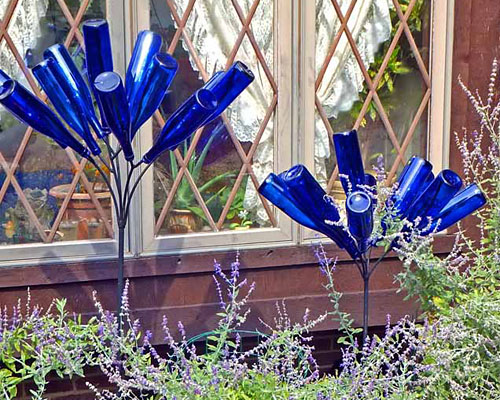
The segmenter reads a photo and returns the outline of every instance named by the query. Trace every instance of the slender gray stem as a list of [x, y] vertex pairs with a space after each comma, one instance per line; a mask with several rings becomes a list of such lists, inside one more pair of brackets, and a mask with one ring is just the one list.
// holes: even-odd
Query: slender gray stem
[[140, 164], [141, 163], [135, 164], [134, 165], [132, 161], [129, 161], [129, 166], [126, 181], [125, 187], [123, 192], [124, 194], [123, 198], [123, 202], [121, 206], [126, 210], [127, 200], [130, 201], [131, 196], [128, 196], [130, 183], [133, 176], [133, 172]]
[[113, 163], [108, 164], [102, 155], [103, 154], [99, 154], [98, 157], [102, 164], [112, 173], [114, 173], [114, 168], [112, 164]]
[[121, 332], [122, 324], [122, 315], [121, 317], [122, 309], [122, 300], [124, 285], [124, 252], [125, 230], [125, 224], [123, 220], [119, 222], [118, 235], [118, 263], [117, 267], [118, 271], [117, 282], [117, 305], [118, 321], [119, 327], [118, 331]]
[[369, 276], [365, 276], [364, 278], [363, 276], [363, 293], [364, 291], [363, 298], [363, 344], [365, 344], [368, 334], [368, 325], [369, 319], [368, 321], [369, 311]]

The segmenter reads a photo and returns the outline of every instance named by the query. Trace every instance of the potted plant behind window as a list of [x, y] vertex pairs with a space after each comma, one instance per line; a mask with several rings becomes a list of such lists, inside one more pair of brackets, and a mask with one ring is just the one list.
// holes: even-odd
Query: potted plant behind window
[[[199, 231], [202, 225], [202, 221], [206, 221], [206, 216], [197, 201], [193, 191], [186, 177], [183, 177], [177, 188], [167, 220], [168, 232], [176, 234], [189, 233]], [[200, 186], [198, 185], [204, 162], [215, 136], [210, 136], [199, 155], [194, 152], [187, 165], [187, 170], [191, 176], [205, 202], [208, 207], [226, 187], [225, 185], [214, 193], [210, 192], [218, 184], [224, 180], [233, 176], [233, 172], [227, 172], [214, 176]], [[161, 184], [167, 195], [169, 191], [166, 180], [175, 181], [179, 173], [179, 169], [173, 152], [169, 152], [170, 166], [170, 173], [156, 171]], [[184, 141], [183, 150], [183, 157], [185, 158], [188, 152], [188, 144]]]
[[[76, 239], [98, 239], [106, 236], [105, 227], [102, 217], [96, 208], [92, 197], [87, 191], [83, 185], [78, 184], [71, 196], [66, 208], [64, 218], [61, 223], [60, 230], [67, 234], [69, 238]], [[103, 209], [105, 217], [110, 223], [112, 219], [111, 202], [111, 193], [102, 178], [100, 173], [92, 164], [88, 163], [84, 168], [84, 172], [91, 183], [94, 192], [93, 197], [99, 201]], [[48, 194], [57, 200], [58, 207], [60, 207], [70, 191], [71, 184], [61, 184], [51, 188]], [[109, 176], [109, 172], [104, 165], [104, 172]], [[71, 172], [76, 173], [76, 169]]]

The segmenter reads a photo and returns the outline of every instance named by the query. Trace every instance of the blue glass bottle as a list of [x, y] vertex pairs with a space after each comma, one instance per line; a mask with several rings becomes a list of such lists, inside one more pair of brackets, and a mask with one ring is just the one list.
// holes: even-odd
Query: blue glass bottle
[[377, 192], [377, 182], [376, 178], [372, 174], [366, 173], [365, 178], [363, 190], [364, 191], [370, 195], [372, 203], [372, 208], [375, 209], [377, 204], [376, 196]]
[[204, 124], [208, 124], [220, 115], [248, 86], [255, 78], [253, 73], [245, 64], [240, 61], [236, 61], [226, 72], [215, 74], [203, 87], [214, 94], [218, 103], [217, 107]]
[[0, 103], [5, 107], [17, 118], [22, 122], [30, 126], [35, 130], [53, 139], [63, 148], [70, 147], [83, 157], [87, 158], [91, 157], [89, 151], [76, 139], [68, 132], [62, 123], [49, 107], [29, 91], [16, 81], [11, 80], [7, 80], [0, 86]]
[[140, 127], [153, 115], [160, 105], [177, 71], [178, 67], [177, 61], [171, 56], [165, 53], [157, 53], [150, 64], [143, 85], [134, 92], [134, 97], [130, 98], [128, 102], [131, 113], [132, 129], [132, 139]]
[[307, 227], [325, 235], [335, 242], [341, 248], [345, 249], [354, 259], [358, 253], [354, 240], [345, 232], [341, 226], [336, 225], [340, 218], [338, 211], [333, 203], [332, 204], [324, 191], [307, 169], [302, 165], [297, 165], [278, 175], [271, 174], [259, 188], [259, 192], [270, 201], [293, 219]]
[[53, 72], [58, 80], [60, 86], [72, 91], [74, 101], [78, 101], [80, 105], [85, 111], [90, 125], [99, 138], [105, 137], [107, 133], [103, 129], [95, 113], [91, 95], [89, 89], [69, 53], [67, 49], [62, 44], [55, 44], [44, 51], [44, 59], [53, 58], [55, 61], [55, 68]]
[[92, 19], [84, 22], [82, 28], [85, 46], [85, 50], [86, 64], [89, 81], [92, 84], [100, 73], [104, 72], [109, 72], [113, 71], [113, 63], [111, 42], [108, 24], [106, 20], [100, 19]]
[[34, 75], [58, 113], [65, 122], [81, 137], [82, 137], [89, 148], [94, 155], [100, 154], [101, 150], [98, 145], [93, 136], [88, 125], [85, 111], [79, 102], [75, 100], [74, 93], [66, 86], [59, 86], [59, 81], [53, 71], [56, 71], [55, 62], [51, 57], [37, 64], [32, 70]]
[[106, 120], [115, 136], [118, 140], [123, 150], [126, 159], [130, 161], [135, 157], [131, 146], [130, 137], [130, 114], [124, 86], [120, 77], [116, 72], [102, 72], [96, 79], [94, 85], [103, 109]]
[[316, 215], [322, 220], [326, 220], [334, 222], [338, 222], [340, 219], [340, 215], [337, 208], [332, 202], [327, 199], [327, 194], [305, 166], [298, 164], [281, 174], [280, 175], [291, 190], [293, 195], [301, 205], [302, 204], [304, 209], [313, 208]]
[[411, 206], [408, 215], [408, 219], [412, 221], [419, 216], [422, 220], [421, 224], [427, 224], [426, 217], [435, 217], [439, 212], [453, 197], [462, 188], [462, 180], [456, 173], [446, 168], [445, 170], [441, 171], [431, 183], [417, 198]]
[[402, 218], [407, 216], [411, 205], [433, 180], [432, 169], [432, 165], [424, 159], [420, 157], [414, 156], [409, 160], [397, 182], [398, 187], [395, 194], [391, 198], [391, 202], [392, 202], [397, 215]]
[[154, 56], [160, 51], [162, 44], [162, 40], [161, 36], [151, 31], [146, 30], [139, 32], [136, 41], [126, 74], [125, 82], [127, 98], [130, 102], [135, 104], [137, 93], [144, 90], [149, 68], [150, 68]]
[[306, 215], [301, 211], [292, 195], [290, 194], [286, 185], [281, 178], [273, 173], [270, 173], [258, 189], [260, 194], [262, 195], [291, 218], [297, 222], [313, 230], [317, 231], [319, 230], [315, 223]]
[[217, 108], [217, 102], [214, 95], [208, 90], [204, 89], [199, 89], [184, 102], [170, 117], [166, 122], [150, 150], [144, 156], [142, 160], [146, 163], [151, 163], [162, 153], [167, 150], [171, 150], [190, 136], [199, 128], [200, 128], [209, 115]]
[[373, 230], [373, 210], [371, 198], [368, 194], [363, 191], [354, 191], [346, 198], [346, 208], [348, 220], [348, 227], [350, 232], [357, 242], [361, 253], [365, 252], [367, 248], [369, 238]]
[[[345, 193], [349, 195], [349, 182], [351, 186], [351, 191], [355, 191], [358, 190], [359, 185], [363, 185], [365, 181], [365, 175], [363, 163], [356, 129], [351, 131], [335, 133], [333, 136], [337, 161], [341, 182]], [[346, 175], [348, 179], [345, 178]]]
[[107, 134], [110, 130], [104, 118], [102, 108], [100, 104], [93, 84], [98, 75], [103, 72], [109, 72], [113, 71], [113, 63], [111, 42], [109, 26], [106, 20], [100, 19], [92, 19], [84, 22], [82, 28], [85, 46], [85, 58], [89, 84], [99, 107], [101, 119], [101, 125]]
[[479, 188], [476, 184], [470, 184], [465, 188], [454, 196], [435, 217], [428, 234], [432, 232], [437, 228], [438, 231], [444, 230], [466, 217], [486, 204], [486, 198]]
[[11, 80], [11, 79], [4, 71], [0, 69], [0, 85], [1, 85], [6, 81]]
[[356, 245], [340, 225], [336, 225], [340, 220], [340, 215], [336, 206], [305, 166], [298, 164], [279, 175], [283, 180], [286, 185], [298, 208], [314, 222], [316, 226], [316, 230], [324, 234], [336, 242], [340, 248], [350, 249], [348, 251], [356, 253]]
[[369, 173], [366, 173], [365, 176], [364, 181], [364, 185], [370, 187], [370, 192], [372, 189], [376, 189], [377, 182], [376, 177]]

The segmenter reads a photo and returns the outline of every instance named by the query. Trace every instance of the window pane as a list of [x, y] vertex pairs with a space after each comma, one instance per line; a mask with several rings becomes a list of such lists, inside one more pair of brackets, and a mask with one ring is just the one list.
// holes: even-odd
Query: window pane
[[[427, 126], [430, 91], [428, 72], [430, 25], [430, 0], [397, 0], [371, 0], [360, 2], [345, 0], [316, 0], [316, 102], [315, 163], [316, 175], [332, 193], [342, 199], [343, 192], [337, 176], [336, 163], [331, 137], [333, 133], [357, 128], [360, 139], [365, 166], [368, 171], [376, 163], [379, 156], [383, 156], [390, 180], [412, 154], [427, 155]], [[343, 18], [348, 18], [347, 28], [350, 35], [340, 31]], [[408, 16], [406, 27], [401, 21], [404, 15]]]
[[[227, 0], [196, 0], [193, 6], [186, 0], [167, 2], [163, 0], [150, 0], [151, 29], [162, 34], [165, 49], [179, 61], [179, 70], [155, 120], [153, 134], [157, 135], [163, 123], [182, 102], [197, 89], [216, 71], [225, 69], [236, 60], [244, 62], [256, 74], [256, 79], [227, 110], [223, 117], [216, 119], [186, 143], [179, 146], [175, 153], [166, 153], [155, 163], [154, 180], [154, 194], [156, 233], [162, 235], [195, 232], [211, 232], [219, 230], [242, 230], [270, 226], [270, 207], [266, 210], [256, 191], [256, 186], [273, 169], [274, 147], [274, 112], [276, 104], [276, 87], [273, 74], [273, 0], [260, 1], [256, 9], [252, 9], [253, 1], [245, 0], [234, 2]], [[248, 25], [247, 32], [241, 31]]]
[[[7, 244], [62, 241], [82, 239], [96, 239], [109, 237], [112, 233], [109, 193], [103, 188], [102, 179], [92, 168], [85, 166], [56, 145], [52, 140], [30, 129], [16, 120], [12, 115], [2, 108], [0, 112], [0, 243]], [[56, 0], [36, 1], [20, 0], [9, 20], [7, 31], [13, 46], [3, 37], [0, 46], [0, 68], [32, 91], [41, 93], [30, 72], [27, 76], [21, 67], [20, 61], [30, 68], [42, 60], [44, 49], [55, 43], [68, 42], [70, 51], [79, 67], [84, 64], [83, 52], [75, 34], [70, 32], [72, 23], [80, 25], [83, 20], [90, 18], [105, 18], [105, 0], [93, 0], [87, 7], [81, 21], [74, 21], [83, 2], [72, 0], [60, 3]], [[72, 18], [71, 24], [67, 18], [70, 14]]]

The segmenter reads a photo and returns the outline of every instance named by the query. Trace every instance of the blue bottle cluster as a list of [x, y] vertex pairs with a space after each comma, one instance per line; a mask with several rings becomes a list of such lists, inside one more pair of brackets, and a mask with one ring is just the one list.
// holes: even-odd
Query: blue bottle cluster
[[[102, 153], [97, 140], [104, 139], [111, 133], [116, 137], [127, 160], [133, 161], [135, 157], [133, 150], [132, 141], [140, 127], [153, 115], [160, 105], [178, 69], [177, 61], [168, 54], [161, 52], [162, 42], [161, 36], [151, 31], [143, 31], [139, 33], [126, 74], [125, 81], [113, 70], [112, 50], [108, 23], [104, 20], [89, 20], [84, 23], [82, 28], [86, 50], [85, 54], [89, 85], [79, 71], [67, 49], [61, 43], [50, 47], [44, 52], [44, 60], [31, 69], [56, 112], [41, 101], [29, 90], [0, 70], [0, 103], [22, 122], [54, 140], [63, 148], [70, 147], [83, 157], [88, 158]], [[164, 151], [173, 149], [200, 128], [219, 116], [254, 79], [253, 73], [241, 62], [236, 62], [226, 71], [217, 72], [205, 85], [190, 96], [168, 119], [150, 149], [140, 161], [149, 164], [156, 160]], [[73, 131], [83, 142], [76, 138]]]
[[[341, 183], [347, 196], [346, 200], [347, 226], [342, 225], [337, 207], [306, 168], [302, 165], [297, 165], [279, 175], [270, 174], [259, 188], [259, 192], [272, 203], [297, 222], [309, 228], [324, 234], [348, 252], [353, 259], [361, 258], [378, 240], [370, 240], [374, 224], [373, 214], [375, 209], [376, 181], [373, 176], [365, 173], [356, 129], [348, 132], [336, 133], [333, 137]], [[396, 191], [387, 202], [386, 206], [392, 208], [394, 218], [411, 220], [421, 231], [424, 236], [432, 232], [444, 230], [478, 209], [486, 203], [486, 198], [475, 183], [464, 188], [461, 178], [453, 171], [446, 169], [442, 171], [435, 177], [430, 163], [422, 158], [414, 156], [409, 160], [398, 179]]]

